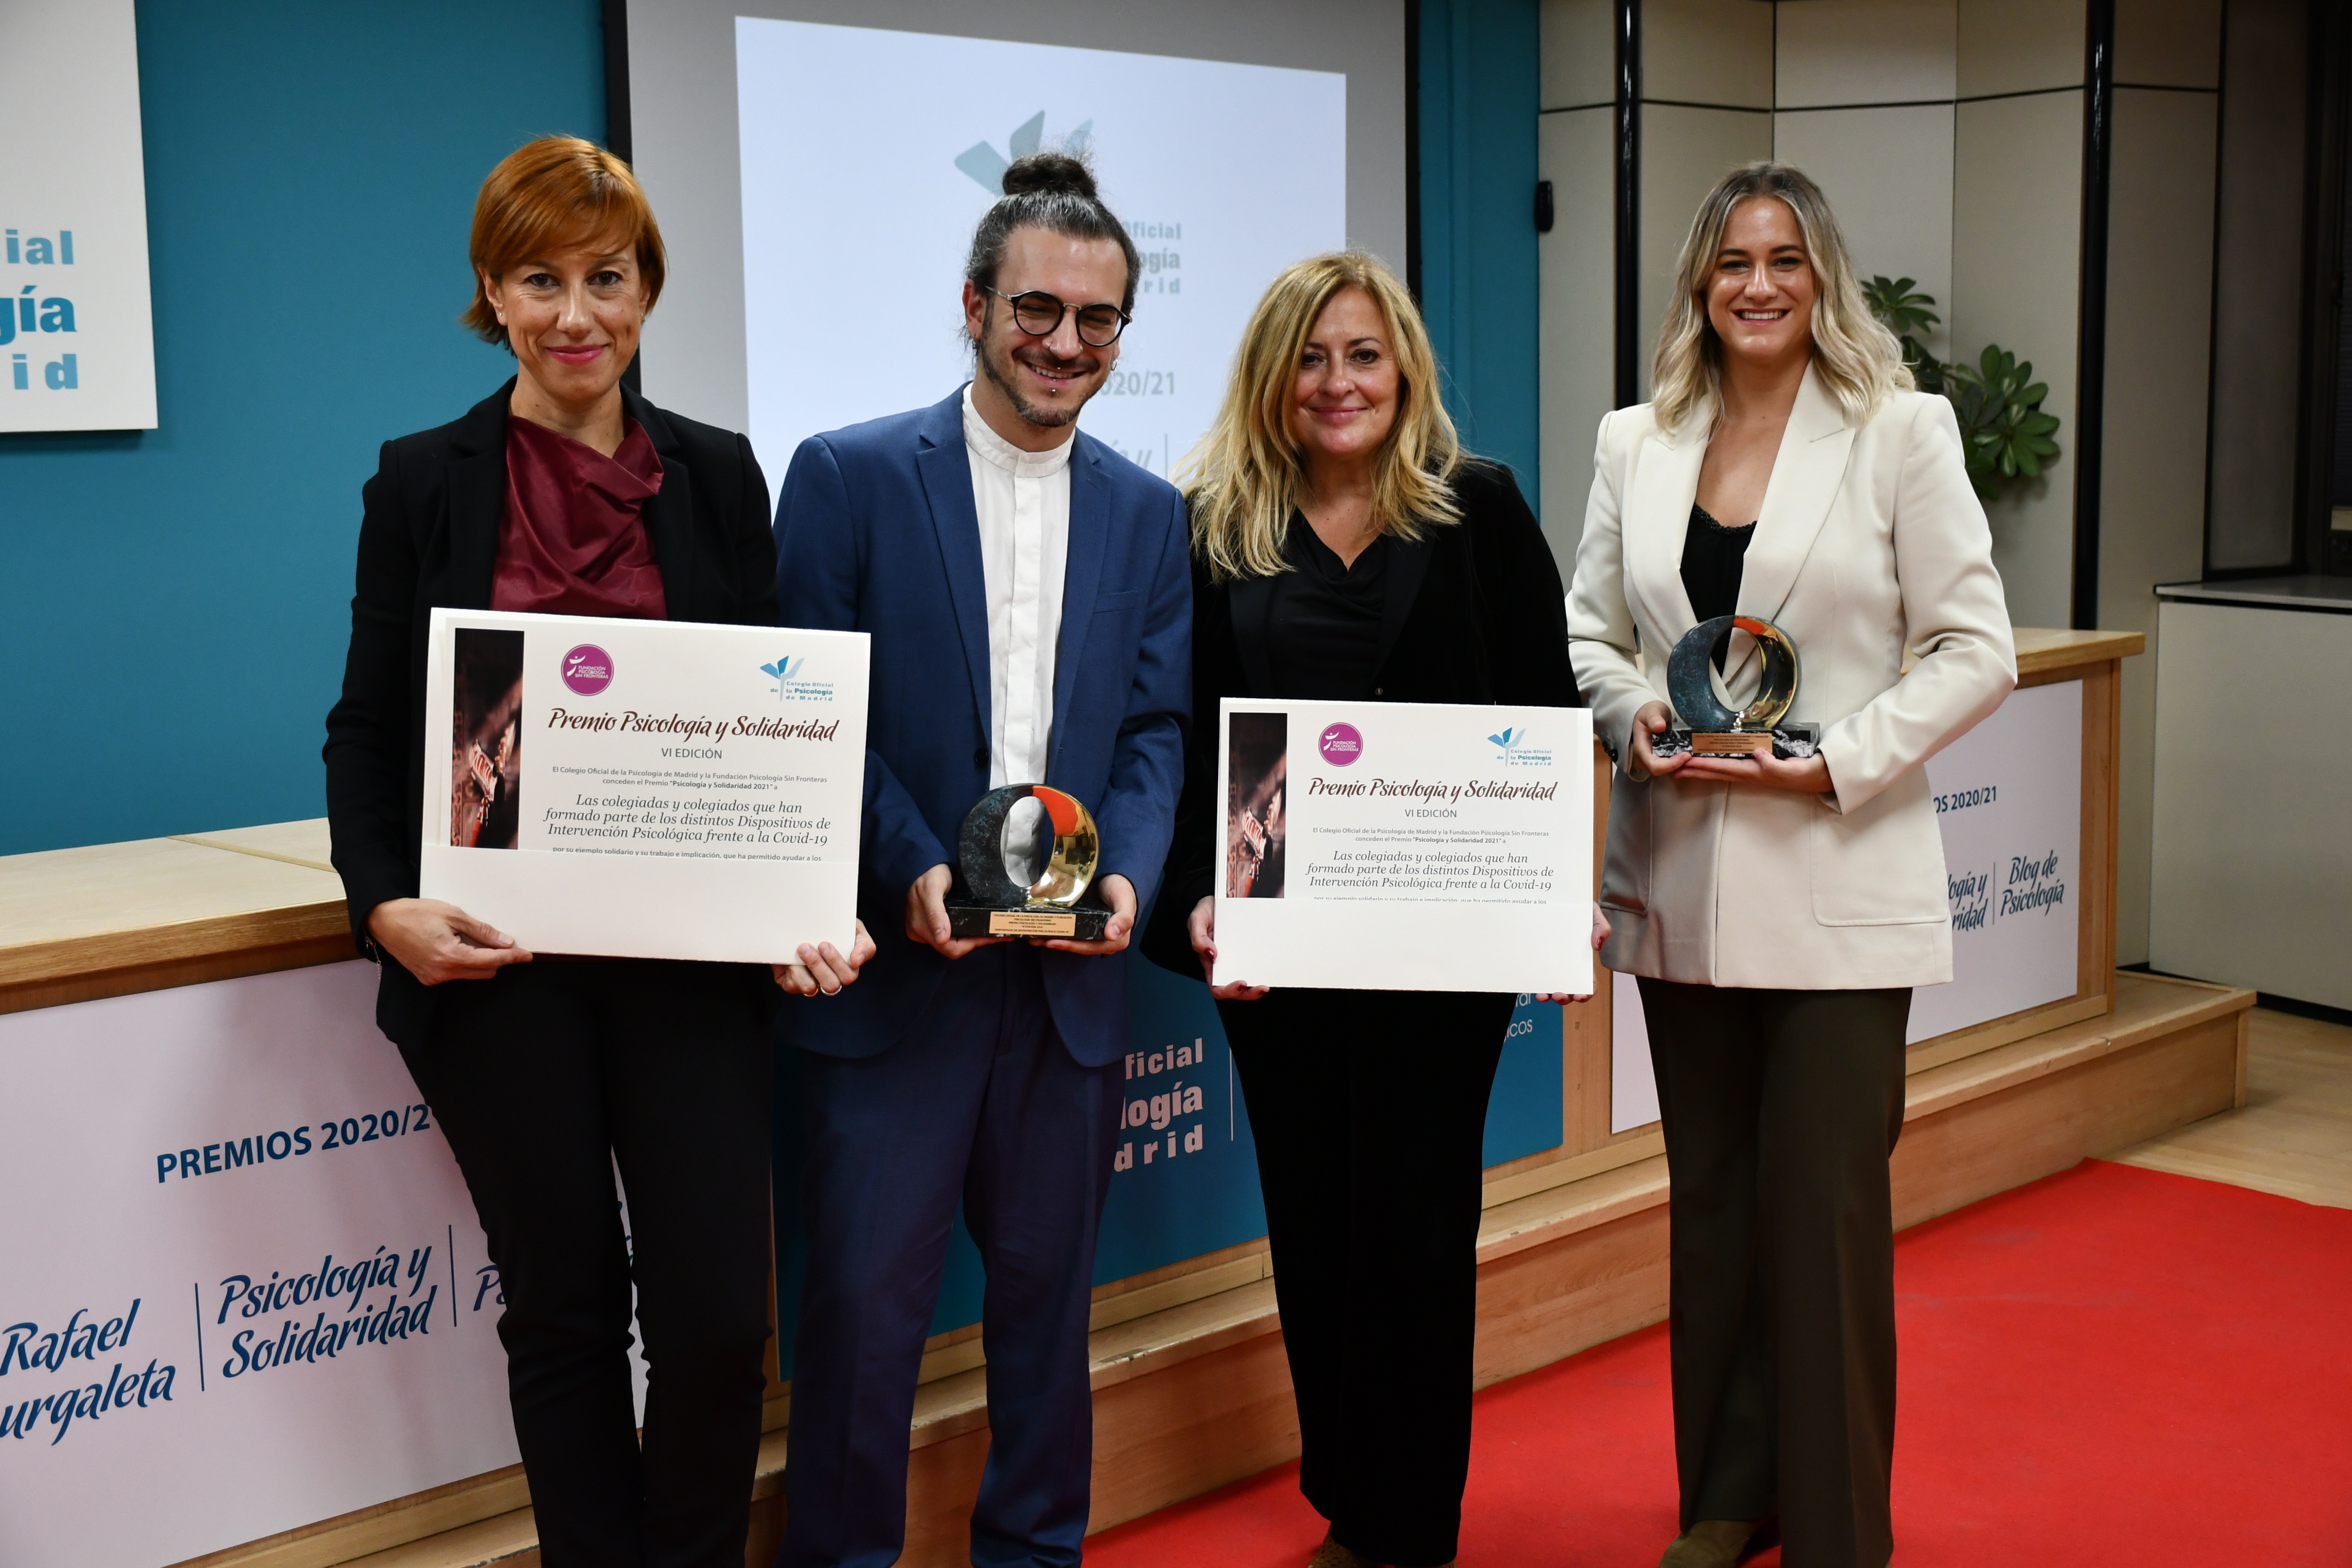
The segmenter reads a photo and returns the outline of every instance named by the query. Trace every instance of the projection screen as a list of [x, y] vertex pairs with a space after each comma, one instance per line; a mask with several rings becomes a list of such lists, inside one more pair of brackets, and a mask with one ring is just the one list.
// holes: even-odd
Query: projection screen
[[671, 269], [640, 356], [644, 392], [660, 405], [750, 435], [772, 488], [806, 435], [939, 400], [970, 374], [958, 300], [964, 250], [1008, 159], [1039, 147], [1083, 150], [1144, 257], [1139, 296], [1117, 374], [1086, 412], [1085, 427], [1155, 473], [1167, 474], [1213, 417], [1241, 330], [1267, 280], [1300, 257], [1353, 243], [1404, 269], [1408, 222], [1403, 0], [1189, 0], [1181, 5], [1130, 0], [628, 0], [626, 28], [629, 151], [662, 223]]

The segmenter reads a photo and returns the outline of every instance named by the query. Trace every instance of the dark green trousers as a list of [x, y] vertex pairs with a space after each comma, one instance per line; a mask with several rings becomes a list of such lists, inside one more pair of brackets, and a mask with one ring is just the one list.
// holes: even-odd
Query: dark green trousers
[[1884, 1568], [1893, 1551], [1888, 1503], [1896, 1372], [1889, 1160], [1903, 1121], [1908, 990], [1798, 991], [1724, 988], [1640, 980], [1671, 1173], [1671, 1365], [1682, 1523], [1780, 1516], [1785, 1568]]

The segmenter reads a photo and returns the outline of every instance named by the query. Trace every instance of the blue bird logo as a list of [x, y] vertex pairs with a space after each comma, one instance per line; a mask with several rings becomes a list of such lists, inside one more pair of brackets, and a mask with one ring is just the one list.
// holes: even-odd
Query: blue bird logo
[[[1012, 162], [1038, 152], [1044, 143], [1045, 114], [1043, 110], [1012, 132], [1008, 141], [1009, 157], [986, 142], [977, 142], [955, 157], [953, 164], [994, 197], [1002, 193], [1002, 181]], [[1061, 148], [1074, 157], [1085, 158], [1091, 142], [1092, 123], [1090, 119], [1065, 136]]]
[[1524, 729], [1506, 729], [1503, 732], [1486, 737], [1490, 742], [1507, 752], [1524, 742], [1527, 738]]
[[806, 656], [794, 659], [788, 656], [781, 656], [774, 663], [760, 665], [761, 671], [777, 680], [777, 692], [780, 698], [783, 695], [785, 686], [804, 668]]

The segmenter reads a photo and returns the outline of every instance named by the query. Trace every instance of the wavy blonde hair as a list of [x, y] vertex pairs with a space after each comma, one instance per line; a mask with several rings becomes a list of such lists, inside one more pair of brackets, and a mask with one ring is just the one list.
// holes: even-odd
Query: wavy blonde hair
[[1283, 543], [1304, 474], [1303, 456], [1287, 423], [1300, 357], [1316, 321], [1333, 298], [1350, 287], [1364, 290], [1379, 310], [1401, 374], [1399, 405], [1377, 472], [1372, 516], [1381, 533], [1412, 541], [1424, 525], [1454, 523], [1461, 515], [1449, 481], [1464, 458], [1458, 435], [1438, 395], [1438, 371], [1425, 327], [1408, 291], [1385, 264], [1369, 253], [1352, 250], [1313, 257], [1290, 267], [1273, 282], [1250, 319], [1218, 416], [1181, 468], [1177, 480], [1188, 501], [1193, 546], [1218, 579], [1275, 575], [1290, 569]]
[[1819, 185], [1792, 165], [1762, 160], [1734, 170], [1720, 179], [1697, 209], [1679, 256], [1674, 293], [1661, 330], [1653, 371], [1653, 411], [1659, 428], [1672, 434], [1696, 416], [1712, 422], [1720, 406], [1723, 345], [1707, 315], [1706, 295], [1727, 223], [1740, 204], [1759, 197], [1778, 198], [1795, 216], [1817, 285], [1811, 321], [1814, 368], [1853, 426], [1865, 422], [1893, 391], [1914, 388], [1898, 340], [1869, 312], [1832, 210]]

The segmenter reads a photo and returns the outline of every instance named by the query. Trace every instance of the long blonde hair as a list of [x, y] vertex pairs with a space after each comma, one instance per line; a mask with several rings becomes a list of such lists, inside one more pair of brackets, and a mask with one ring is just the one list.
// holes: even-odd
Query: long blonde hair
[[1850, 425], [1864, 423], [1892, 392], [1914, 388], [1897, 338], [1872, 315], [1854, 276], [1839, 226], [1823, 193], [1804, 173], [1790, 164], [1761, 160], [1727, 173], [1701, 202], [1679, 255], [1674, 292], [1660, 331], [1653, 374], [1653, 413], [1660, 429], [1672, 433], [1695, 416], [1712, 422], [1720, 406], [1723, 346], [1706, 314], [1706, 296], [1726, 227], [1736, 207], [1749, 199], [1769, 196], [1782, 201], [1794, 215], [1817, 283], [1811, 321], [1814, 370], [1837, 399]]
[[1310, 258], [1289, 268], [1272, 283], [1249, 321], [1218, 416], [1180, 469], [1179, 485], [1188, 500], [1193, 545], [1219, 580], [1278, 574], [1289, 568], [1283, 543], [1304, 474], [1303, 457], [1287, 424], [1298, 364], [1307, 338], [1323, 309], [1345, 288], [1362, 289], [1379, 310], [1401, 373], [1399, 408], [1379, 459], [1372, 518], [1380, 532], [1412, 541], [1424, 525], [1454, 523], [1461, 515], [1448, 481], [1464, 458], [1457, 433], [1438, 395], [1437, 362], [1412, 296], [1385, 264], [1368, 253], [1351, 250]]

